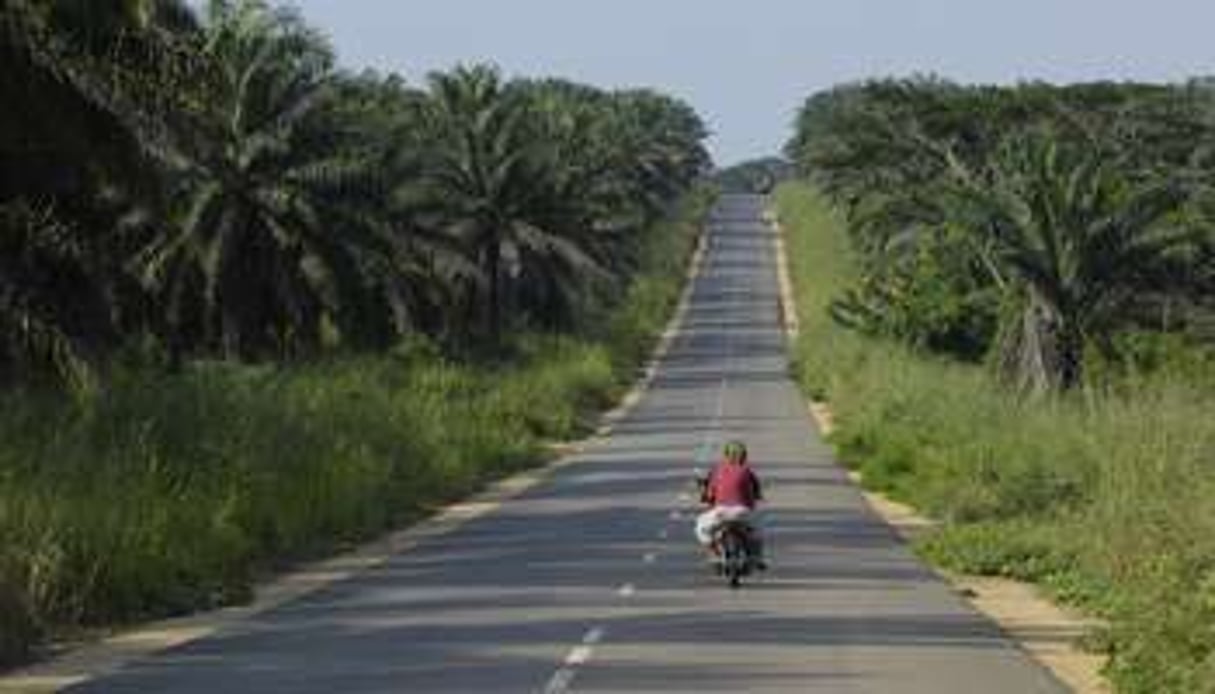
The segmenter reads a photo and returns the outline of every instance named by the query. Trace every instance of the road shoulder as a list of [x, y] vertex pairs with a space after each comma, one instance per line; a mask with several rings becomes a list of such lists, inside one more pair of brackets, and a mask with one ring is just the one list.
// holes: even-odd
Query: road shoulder
[[614, 408], [602, 414], [595, 432], [585, 440], [550, 444], [553, 461], [498, 481], [465, 500], [445, 506], [430, 517], [366, 543], [340, 555], [301, 565], [256, 586], [251, 603], [146, 623], [96, 636], [96, 640], [60, 645], [61, 651], [49, 659], [0, 675], [0, 694], [36, 694], [54, 692], [117, 672], [130, 663], [212, 635], [228, 627], [345, 580], [377, 566], [423, 542], [452, 533], [472, 521], [492, 513], [509, 500], [519, 496], [550, 478], [556, 471], [577, 461], [579, 454], [605, 437], [633, 410], [651, 384], [659, 364], [671, 348], [688, 309], [691, 294], [707, 250], [707, 237], [703, 227], [686, 274], [683, 291], [675, 310], [635, 383]]
[[[1072, 690], [1082, 694], [1104, 694], [1112, 690], [1101, 673], [1106, 657], [1081, 650], [1079, 641], [1100, 623], [1059, 606], [1041, 594], [1034, 585], [1005, 578], [972, 576], [931, 568], [966, 599], [973, 608], [991, 620], [1023, 650]], [[859, 474], [850, 471], [849, 476], [872, 511], [885, 522], [906, 542], [936, 526], [936, 522], [919, 514], [914, 508], [863, 488]], [[780, 309], [787, 339], [791, 345], [798, 335], [797, 312], [789, 271], [783, 232], [774, 214], [769, 213], [768, 220], [773, 227], [779, 275]], [[809, 401], [806, 410], [822, 436], [829, 436], [836, 424], [827, 403]]]

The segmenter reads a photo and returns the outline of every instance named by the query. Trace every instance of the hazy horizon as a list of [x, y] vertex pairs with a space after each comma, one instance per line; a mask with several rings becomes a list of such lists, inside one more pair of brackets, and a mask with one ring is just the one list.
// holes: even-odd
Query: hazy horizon
[[421, 8], [392, 0], [293, 0], [310, 23], [331, 36], [343, 67], [391, 70], [418, 84], [429, 71], [468, 62], [495, 62], [508, 76], [560, 76], [608, 88], [654, 87], [685, 99], [702, 114], [714, 135], [709, 145], [721, 166], [778, 152], [789, 134], [794, 113], [807, 95], [838, 84], [873, 77], [932, 74], [964, 83], [1071, 82], [1095, 80], [1173, 82], [1215, 73], [1215, 46], [1208, 34], [1215, 22], [1215, 4], [1192, 0], [1160, 0], [1150, 4], [1093, 0], [1024, 0], [1018, 4], [955, 0], [859, 0], [823, 8], [789, 0], [755, 0], [745, 6], [713, 2], [695, 5], [619, 0], [609, 5], [553, 0], [451, 0]]

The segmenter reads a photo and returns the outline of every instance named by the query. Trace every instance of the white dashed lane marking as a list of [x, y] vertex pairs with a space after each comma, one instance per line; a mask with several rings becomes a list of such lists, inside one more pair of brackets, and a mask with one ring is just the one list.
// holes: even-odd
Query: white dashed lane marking
[[602, 641], [606, 631], [601, 627], [596, 627], [589, 630], [584, 636], [580, 644], [572, 649], [567, 655], [561, 668], [552, 676], [544, 690], [544, 694], [565, 694], [569, 689], [577, 673], [577, 669], [589, 662], [593, 654], [594, 646]]

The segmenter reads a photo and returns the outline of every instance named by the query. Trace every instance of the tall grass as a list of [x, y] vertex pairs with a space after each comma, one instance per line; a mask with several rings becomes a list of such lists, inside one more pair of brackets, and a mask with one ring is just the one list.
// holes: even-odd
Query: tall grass
[[653, 231], [636, 279], [600, 339], [516, 335], [512, 363], [480, 364], [448, 362], [424, 341], [401, 347], [391, 354], [282, 368], [200, 362], [173, 376], [142, 371], [118, 374], [102, 395], [72, 402], [50, 394], [8, 393], [0, 396], [0, 665], [24, 661], [46, 637], [82, 626], [121, 623], [246, 600], [257, 577], [294, 560], [318, 555], [414, 519], [492, 479], [543, 460], [545, 440], [573, 438], [586, 430], [594, 414], [619, 392], [670, 313], [709, 198], [702, 194], [690, 201], [678, 219]]
[[1075, 396], [1025, 401], [1001, 389], [982, 368], [945, 361], [851, 333], [832, 323], [825, 310], [828, 301], [852, 276], [844, 227], [825, 201], [803, 185], [789, 185], [779, 191], [778, 202], [786, 229], [803, 330], [795, 357], [805, 390], [831, 402], [839, 428], [833, 439], [843, 460], [861, 470], [867, 483], [909, 501], [946, 522], [943, 530], [922, 543], [923, 555], [953, 568], [979, 573], [1007, 575], [1040, 582], [1061, 596], [1107, 616], [1112, 626], [1103, 639], [1112, 656], [1107, 674], [1122, 692], [1215, 692], [1215, 416], [1215, 394], [1197, 385], [1159, 376], [1106, 392], [1094, 388]]
[[131, 375], [114, 384], [105, 397], [82, 404], [45, 403], [32, 418], [29, 403], [9, 395], [1, 420], [0, 533], [5, 586], [16, 588], [26, 630], [35, 625], [101, 624], [176, 613], [244, 599], [256, 574], [291, 559], [313, 555], [421, 515], [434, 504], [467, 493], [479, 483], [537, 461], [542, 438], [574, 436], [589, 407], [615, 384], [609, 356], [602, 347], [555, 339], [538, 346], [522, 368], [501, 373], [404, 355], [287, 369], [262, 369], [219, 364], [199, 365], [178, 376]]
[[[639, 266], [637, 277], [627, 288], [618, 308], [609, 314], [598, 329], [591, 332], [608, 347], [615, 367], [622, 376], [631, 379], [633, 370], [649, 356], [655, 338], [665, 327], [683, 288], [688, 265], [699, 234], [688, 234], [689, 229], [675, 220], [661, 223], [657, 232], [648, 236], [639, 253]], [[708, 189], [701, 189], [685, 202], [685, 212], [676, 218], [704, 217], [712, 203], [713, 196]]]

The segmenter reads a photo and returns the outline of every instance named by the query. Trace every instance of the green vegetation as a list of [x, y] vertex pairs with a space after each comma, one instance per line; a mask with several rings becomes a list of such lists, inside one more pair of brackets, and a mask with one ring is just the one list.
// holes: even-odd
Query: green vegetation
[[619, 296], [635, 270], [645, 235], [709, 169], [703, 123], [685, 103], [649, 90], [606, 91], [559, 80], [506, 80], [491, 66], [464, 66], [431, 75], [423, 89], [407, 85], [396, 75], [339, 72], [331, 47], [298, 13], [256, 0], [213, 0], [196, 13], [179, 0], [85, 3], [63, 0], [5, 0], [0, 55], [7, 67], [0, 89], [6, 108], [0, 126], [0, 221], [5, 252], [0, 265], [0, 383], [23, 384], [54, 379], [85, 389], [98, 386], [116, 355], [138, 345], [147, 359], [177, 366], [192, 358], [284, 362], [344, 351], [379, 351], [408, 336], [426, 334], [448, 349], [481, 348], [520, 328], [576, 330], [588, 310]]
[[794, 177], [795, 171], [792, 162], [779, 157], [765, 157], [743, 162], [715, 172], [714, 178], [719, 187], [724, 191], [729, 192], [761, 194], [768, 195], [781, 183]]
[[795, 357], [800, 380], [808, 392], [831, 403], [839, 429], [832, 437], [843, 461], [861, 470], [866, 483], [912, 503], [946, 522], [943, 530], [921, 543], [925, 556], [957, 570], [1014, 577], [1043, 583], [1061, 598], [1080, 603], [1112, 621], [1103, 639], [1113, 658], [1107, 672], [1122, 692], [1203, 692], [1215, 681], [1215, 471], [1211, 465], [1215, 447], [1215, 395], [1205, 386], [1162, 374], [1053, 397], [1022, 397], [1000, 385], [987, 369], [849, 329], [831, 316], [832, 302], [858, 283], [864, 263], [852, 246], [845, 218], [824, 196], [803, 184], [788, 184], [778, 192], [779, 213], [786, 228], [802, 330]]
[[0, 643], [9, 662], [25, 658], [39, 637], [78, 625], [99, 625], [177, 613], [244, 600], [257, 576], [286, 562], [316, 556], [416, 518], [494, 478], [544, 460], [544, 442], [583, 435], [594, 413], [609, 403], [629, 380], [672, 310], [709, 196], [703, 193], [689, 199], [681, 219], [655, 228], [629, 291], [630, 302], [614, 310], [598, 339], [516, 334], [507, 347], [510, 357], [489, 365], [445, 359], [427, 339], [401, 344], [389, 353], [286, 366], [196, 362], [177, 374], [117, 370], [104, 395], [73, 400], [20, 392], [7, 394], [0, 412], [0, 594]]
[[1028, 390], [1079, 387], [1091, 366], [1137, 367], [1134, 344], [1196, 341], [1215, 311], [1214, 160], [1205, 148], [1193, 145], [1215, 136], [1215, 87], [1203, 81], [1180, 87], [1102, 84], [1073, 86], [966, 87], [930, 80], [873, 82], [843, 87], [809, 98], [787, 153], [845, 214], [860, 270], [858, 281], [832, 307], [838, 318], [864, 332], [971, 360], [990, 360], [1008, 378]]
[[544, 440], [574, 436], [630, 379], [671, 311], [710, 193], [698, 184], [709, 168], [703, 123], [685, 103], [647, 89], [607, 91], [560, 80], [505, 79], [493, 66], [459, 66], [412, 87], [395, 75], [341, 72], [326, 40], [296, 12], [255, 0], [79, 2], [72, 0], [0, 0], [0, 261], [0, 666], [23, 660], [46, 638], [77, 628], [176, 613], [242, 600], [259, 574], [402, 523], [501, 474], [541, 460]]
[[872, 81], [840, 87], [808, 98], [786, 152], [814, 189], [791, 185], [780, 192], [807, 330], [797, 351], [802, 381], [811, 393], [830, 401], [841, 425], [835, 440], [845, 461], [862, 469], [866, 481], [947, 521], [944, 529], [921, 545], [926, 555], [956, 569], [1031, 579], [1110, 618], [1110, 677], [1124, 692], [1209, 691], [1215, 679], [1215, 546], [1213, 539], [1215, 356], [1208, 327], [1215, 312], [1215, 161], [1202, 145], [1215, 133], [1215, 88], [1205, 80], [1178, 86], [1106, 83], [1069, 86], [966, 87], [934, 79]]
[[1215, 85], [1202, 79], [1184, 85], [1098, 84], [1068, 86], [967, 87], [930, 79], [877, 81], [840, 87], [808, 98], [787, 152], [818, 192], [791, 186], [780, 194], [808, 327], [798, 352], [802, 378], [810, 392], [830, 400], [841, 425], [836, 441], [843, 459], [861, 469], [867, 482], [912, 502], [947, 523], [920, 547], [926, 555], [956, 569], [1033, 579], [1109, 618], [1110, 678], [1127, 692], [1215, 692], [1215, 467], [1215, 356], [1210, 329], [1215, 303], [1215, 162], [1206, 144], [1215, 136]]

